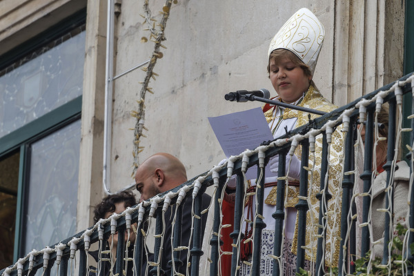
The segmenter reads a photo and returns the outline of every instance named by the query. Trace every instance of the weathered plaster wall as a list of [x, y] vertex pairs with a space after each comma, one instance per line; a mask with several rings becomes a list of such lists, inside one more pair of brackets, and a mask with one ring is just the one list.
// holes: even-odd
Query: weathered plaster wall
[[350, 1], [336, 1], [335, 7], [334, 58], [332, 67], [333, 72], [332, 86], [327, 87], [333, 94], [333, 102], [339, 106], [344, 105], [402, 76], [403, 72], [403, 50], [404, 28], [404, 6], [401, 1], [368, 1], [352, 0]]
[[[164, 57], [158, 61], [154, 70], [160, 76], [150, 84], [155, 94], [146, 94], [146, 118], [145, 125], [149, 130], [145, 132], [148, 138], [142, 138], [142, 145], [146, 147], [140, 156], [140, 161], [159, 151], [168, 152], [180, 158], [187, 167], [189, 178], [207, 170], [225, 157], [208, 122], [208, 117], [220, 115], [261, 106], [261, 103], [237, 103], [224, 101], [224, 94], [241, 89], [251, 90], [265, 88], [275, 94], [267, 75], [267, 52], [270, 41], [286, 20], [297, 10], [302, 7], [307, 7], [316, 13], [326, 27], [326, 40], [315, 75], [316, 83], [322, 88], [326, 87], [332, 82], [333, 14], [334, 8], [330, 1], [319, 1], [315, 4], [309, 1], [275, 3], [275, 1], [247, 1], [242, 5], [236, 1], [180, 1], [172, 7], [165, 32], [167, 40], [163, 44], [168, 48], [163, 50]], [[131, 177], [132, 165], [133, 132], [127, 129], [134, 127], [135, 122], [129, 112], [137, 109], [140, 89], [138, 82], [144, 80], [145, 72], [138, 70], [115, 81], [113, 127], [112, 176], [111, 187], [122, 187], [133, 181]], [[141, 6], [132, 1], [123, 1], [116, 28], [117, 32], [116, 75], [148, 59], [153, 49], [153, 42], [141, 43], [141, 37], [148, 36], [139, 14], [143, 12]], [[161, 19], [158, 13], [165, 1], [154, 1], [151, 7], [156, 19]], [[330, 99], [331, 91], [323, 90], [324, 94]]]
[[[389, 83], [402, 76], [403, 72], [404, 46], [404, 22], [405, 14], [404, 3], [401, 1], [386, 1], [385, 8], [386, 11], [384, 23], [384, 32], [381, 37], [384, 45], [384, 52], [383, 71], [379, 73], [384, 75], [384, 79], [383, 83], [385, 84]], [[382, 83], [378, 83], [380, 87]]]
[[[164, 57], [158, 61], [154, 71], [160, 75], [150, 85], [155, 93], [146, 95], [146, 117], [145, 126], [149, 129], [140, 144], [146, 148], [140, 155], [140, 163], [149, 156], [160, 151], [172, 153], [183, 161], [190, 177], [206, 171], [225, 157], [208, 122], [209, 117], [261, 106], [260, 103], [238, 103], [228, 102], [223, 99], [224, 94], [234, 90], [265, 88], [275, 94], [267, 75], [267, 51], [270, 41], [286, 20], [299, 8], [306, 7], [313, 11], [325, 26], [326, 36], [314, 78], [323, 95], [338, 105], [343, 105], [401, 76], [402, 70], [403, 10], [399, 1], [283, 1], [247, 1], [241, 5], [238, 1], [187, 1], [173, 4], [165, 33], [167, 39], [163, 44], [169, 49], [163, 50]], [[116, 81], [114, 97], [112, 168], [112, 187], [121, 187], [131, 183], [133, 134], [129, 128], [134, 128], [135, 120], [130, 115], [130, 111], [137, 109], [140, 89], [139, 81], [144, 80], [145, 72], [138, 70]], [[148, 59], [153, 49], [153, 42], [141, 43], [141, 37], [148, 36], [139, 14], [143, 13], [142, 6], [133, 1], [123, 1], [116, 25], [117, 40], [116, 75]], [[162, 8], [164, 1], [152, 1], [151, 9], [156, 20], [161, 18], [158, 12]]]
[[77, 217], [77, 224], [78, 232], [93, 224], [92, 207], [99, 203], [104, 195], [102, 185], [103, 143], [104, 113], [105, 70], [106, 40], [106, 27], [107, 7], [106, 2], [90, 0], [88, 4], [85, 56], [84, 76], [82, 106], [82, 117], [80, 154], [79, 173]]

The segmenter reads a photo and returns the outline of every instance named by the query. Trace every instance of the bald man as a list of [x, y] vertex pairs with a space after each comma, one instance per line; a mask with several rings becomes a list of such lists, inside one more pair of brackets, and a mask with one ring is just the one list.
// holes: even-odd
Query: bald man
[[146, 200], [160, 193], [163, 193], [176, 187], [187, 181], [186, 169], [179, 159], [167, 153], [157, 153], [145, 160], [143, 164], [137, 169], [135, 177], [136, 185], [136, 189], [140, 192], [141, 196], [140, 201]]
[[[139, 167], [136, 172], [135, 178], [136, 184], [136, 189], [141, 193], [140, 201], [146, 200], [159, 194], [170, 190], [178, 186], [187, 181], [187, 176], [185, 168], [179, 159], [167, 153], [157, 153], [145, 160]], [[165, 214], [166, 226], [164, 237], [163, 249], [161, 263], [161, 275], [171, 275], [171, 244], [172, 220], [175, 210], [175, 205], [171, 208], [168, 208]], [[181, 235], [181, 246], [188, 246], [189, 242], [189, 238], [191, 231], [191, 225], [192, 217], [191, 213], [192, 207], [192, 195], [190, 191], [185, 198], [182, 214]], [[187, 255], [187, 250], [182, 250], [180, 254], [181, 265], [175, 267], [176, 271], [182, 274], [186, 275]], [[208, 194], [203, 194], [202, 199], [202, 210], [206, 209], [209, 205], [211, 198]], [[203, 239], [204, 231], [207, 217], [207, 213], [202, 215], [201, 240]], [[150, 276], [151, 272], [156, 274], [156, 269], [150, 269]], [[149, 261], [153, 261], [153, 256], [149, 256]]]

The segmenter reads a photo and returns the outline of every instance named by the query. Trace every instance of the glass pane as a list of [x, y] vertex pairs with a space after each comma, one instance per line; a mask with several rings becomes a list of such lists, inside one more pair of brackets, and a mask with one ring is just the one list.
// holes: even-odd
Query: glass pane
[[15, 235], [16, 209], [19, 169], [20, 152], [18, 151], [0, 160], [0, 237], [0, 268], [4, 268], [13, 264], [14, 239]]
[[84, 60], [85, 34], [84, 27], [77, 29], [42, 48], [5, 69], [0, 72], [0, 138], [66, 103], [82, 94], [83, 70]]
[[81, 124], [79, 120], [32, 144], [31, 148], [30, 169], [26, 213], [24, 217], [26, 219], [24, 232], [25, 238], [24, 256], [33, 249], [41, 249], [48, 245], [56, 243], [74, 234], [76, 230], [77, 199], [78, 181], [80, 136]]

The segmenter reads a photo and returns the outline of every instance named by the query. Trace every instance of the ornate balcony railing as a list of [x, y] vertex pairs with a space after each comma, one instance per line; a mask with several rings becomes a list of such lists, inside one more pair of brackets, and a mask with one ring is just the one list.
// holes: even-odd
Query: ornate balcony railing
[[[101, 221], [92, 227], [50, 247], [33, 251], [13, 265], [0, 271], [3, 276], [34, 275], [39, 268], [47, 276], [55, 269], [62, 276], [69, 274], [90, 275], [129, 274], [133, 275], [162, 274], [160, 261], [165, 254], [169, 253], [171, 270], [170, 274], [205, 275], [223, 275], [221, 268], [222, 257], [231, 256], [231, 275], [239, 275], [241, 271], [240, 249], [243, 243], [241, 231], [245, 220], [243, 213], [247, 197], [255, 197], [257, 210], [251, 223], [255, 229], [249, 241], [253, 242], [253, 255], [250, 261], [243, 264], [251, 266], [251, 275], [261, 275], [260, 264], [262, 231], [264, 227], [263, 214], [265, 179], [265, 166], [271, 157], [279, 155], [279, 172], [289, 170], [289, 165], [284, 159], [300, 147], [301, 151], [301, 169], [297, 210], [297, 268], [304, 267], [306, 256], [312, 255], [310, 273], [317, 275], [333, 273], [331, 267], [337, 267], [335, 274], [345, 275], [356, 273], [355, 255], [366, 256], [361, 266], [370, 271], [381, 269], [386, 273], [399, 266], [403, 274], [412, 275], [413, 258], [409, 248], [414, 240], [414, 205], [414, 192], [411, 188], [413, 177], [412, 171], [413, 129], [402, 128], [402, 95], [408, 93], [414, 93], [414, 76], [410, 74], [369, 94], [316, 119], [267, 145], [260, 145], [255, 149], [230, 158], [224, 163], [190, 180], [176, 188]], [[392, 258], [390, 243], [397, 235], [390, 226], [394, 211], [394, 176], [396, 160], [401, 159], [399, 141], [401, 132], [411, 132], [409, 172], [408, 176], [410, 191], [407, 195], [408, 229], [402, 241], [401, 259]], [[376, 176], [373, 172], [373, 158], [376, 144], [383, 139], [373, 134], [378, 132], [377, 114], [384, 102], [389, 104], [389, 121], [387, 161], [383, 168], [387, 171], [386, 206], [380, 210], [384, 215], [384, 228], [375, 230], [372, 226], [372, 187]], [[269, 254], [273, 261], [273, 275], [283, 275], [283, 245], [285, 217], [285, 201], [290, 178], [278, 177], [276, 205], [274, 209], [274, 238], [273, 253]], [[319, 190], [317, 197], [319, 201], [318, 221], [312, 221], [319, 232], [306, 241], [307, 223], [307, 214], [312, 207], [309, 180], [315, 175], [315, 166], [309, 166], [310, 159], [321, 159]], [[222, 222], [223, 196], [228, 182], [235, 174], [237, 181], [235, 197], [234, 224], [225, 226]], [[128, 243], [118, 242], [115, 257], [105, 255], [110, 252], [107, 247], [108, 236], [117, 232], [119, 241], [124, 240], [126, 234], [136, 235], [133, 247], [126, 248]], [[355, 164], [357, 158], [360, 129], [356, 127], [359, 122], [365, 123], [364, 169], [360, 172]], [[374, 264], [374, 242], [372, 235], [374, 231], [384, 231], [383, 251], [381, 264]], [[336, 139], [340, 139], [340, 172], [330, 170], [330, 148]], [[257, 164], [257, 190], [253, 192], [247, 190], [244, 174], [246, 169]], [[150, 258], [145, 243], [150, 234], [147, 229], [149, 218], [154, 218], [156, 222], [154, 238], [154, 253]], [[220, 247], [223, 230], [230, 226], [234, 228], [230, 236], [232, 240], [232, 251], [225, 251]], [[99, 244], [97, 269], [91, 269], [89, 251], [92, 244]], [[181, 227], [185, 224], [191, 224], [190, 243], [181, 244]], [[327, 249], [327, 239], [332, 244], [339, 244], [339, 255], [335, 264]], [[191, 218], [182, 216], [184, 201], [191, 200]], [[340, 192], [333, 195], [328, 179], [339, 181]], [[213, 190], [211, 202], [203, 202], [203, 195], [211, 185]], [[202, 219], [206, 218], [209, 210], [213, 222], [211, 227], [205, 227]], [[207, 255], [208, 265], [199, 263], [203, 253]], [[172, 252], [164, 252], [166, 242], [171, 243]], [[168, 226], [172, 229], [171, 239], [165, 239]], [[203, 234], [210, 240], [209, 244], [203, 244]], [[315, 144], [318, 139], [322, 143], [320, 152]], [[166, 217], [166, 211], [172, 206], [170, 216]], [[104, 263], [111, 263], [109, 270], [105, 267]], [[338, 212], [341, 212], [340, 221], [336, 220]], [[316, 253], [308, 253], [314, 248]], [[334, 136], [335, 131], [341, 135]]]

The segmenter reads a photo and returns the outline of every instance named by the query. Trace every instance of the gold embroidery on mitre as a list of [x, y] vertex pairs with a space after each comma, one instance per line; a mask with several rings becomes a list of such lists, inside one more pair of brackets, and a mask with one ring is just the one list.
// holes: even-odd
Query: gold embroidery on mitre
[[292, 52], [306, 64], [310, 67], [311, 72], [314, 71], [319, 54], [322, 47], [325, 34], [325, 30], [323, 25], [311, 11], [305, 8], [302, 8], [289, 18], [272, 40], [269, 46], [268, 55], [269, 57], [273, 50], [280, 49], [285, 49]]

